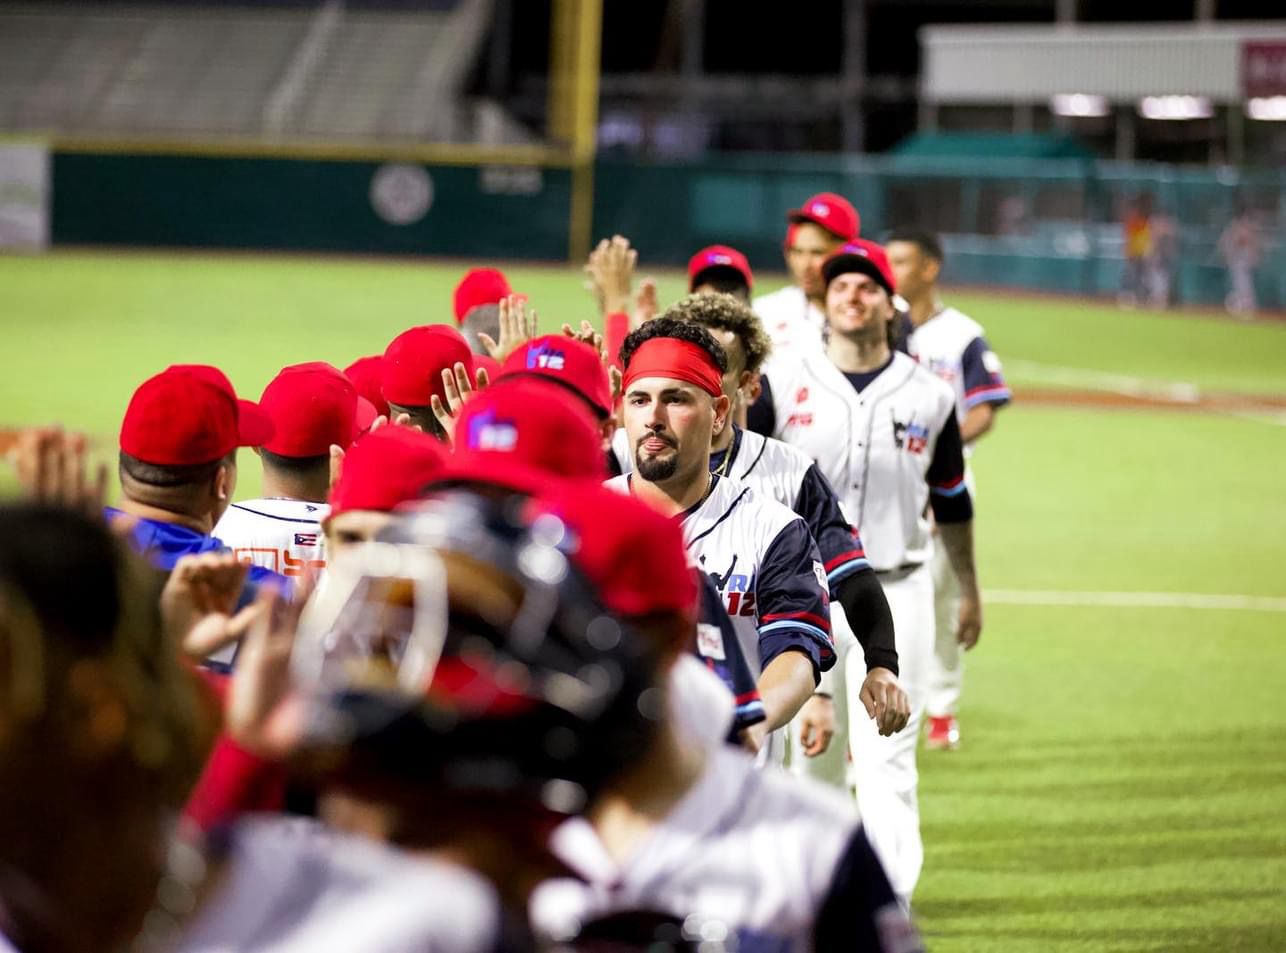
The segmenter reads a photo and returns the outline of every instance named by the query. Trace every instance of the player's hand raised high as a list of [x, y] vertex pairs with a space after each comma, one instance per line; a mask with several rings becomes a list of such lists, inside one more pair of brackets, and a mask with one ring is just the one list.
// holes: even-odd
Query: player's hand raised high
[[499, 316], [499, 341], [492, 339], [489, 335], [480, 332], [477, 337], [492, 358], [501, 364], [515, 350], [528, 341], [537, 336], [538, 316], [534, 309], [528, 312], [525, 299], [519, 296], [511, 295], [498, 302]]

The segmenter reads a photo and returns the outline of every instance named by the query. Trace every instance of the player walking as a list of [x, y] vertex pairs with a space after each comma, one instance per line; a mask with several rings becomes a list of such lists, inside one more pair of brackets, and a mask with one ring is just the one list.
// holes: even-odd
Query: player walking
[[[867, 558], [878, 573], [892, 611], [896, 629], [901, 679], [912, 701], [908, 730], [888, 738], [878, 737], [863, 718], [850, 723], [860, 810], [899, 896], [910, 898], [923, 862], [916, 794], [916, 735], [926, 701], [928, 666], [934, 639], [931, 526], [927, 515], [931, 509], [962, 591], [957, 639], [967, 648], [976, 643], [981, 627], [981, 606], [973, 557], [971, 499], [964, 481], [964, 462], [952, 390], [906, 355], [890, 350], [888, 333], [895, 284], [882, 248], [869, 242], [848, 243], [823, 264], [829, 334], [825, 350], [793, 355], [789, 361], [773, 361], [775, 433], [813, 457], [842, 498], [848, 516], [864, 539]], [[863, 772], [879, 773], [875, 783], [863, 783]]]
[[[889, 262], [900, 294], [908, 303], [912, 331], [907, 342], [910, 355], [951, 386], [955, 396], [957, 419], [966, 462], [965, 480], [971, 495], [975, 493], [974, 476], [967, 464], [975, 442], [993, 428], [997, 412], [1011, 401], [1011, 393], [1003, 377], [1001, 363], [985, 338], [983, 328], [976, 321], [942, 302], [937, 284], [944, 258], [938, 237], [921, 230], [897, 230], [887, 244]], [[955, 634], [961, 595], [944, 546], [935, 546], [932, 564], [935, 594], [936, 625], [935, 650], [931, 659], [926, 704], [928, 724], [927, 743], [930, 748], [956, 748], [959, 743], [958, 705], [963, 683], [964, 658]]]

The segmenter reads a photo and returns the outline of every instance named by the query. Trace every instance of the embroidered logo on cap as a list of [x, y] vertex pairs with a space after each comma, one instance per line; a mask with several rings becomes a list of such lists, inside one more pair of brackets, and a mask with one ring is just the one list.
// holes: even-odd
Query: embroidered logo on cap
[[491, 451], [510, 452], [516, 447], [518, 440], [518, 429], [512, 421], [497, 418], [494, 413], [486, 413], [470, 421], [468, 429], [467, 442], [469, 449], [479, 451]]
[[532, 348], [527, 352], [526, 365], [528, 370], [535, 369], [562, 370], [565, 366], [565, 352], [546, 344]]

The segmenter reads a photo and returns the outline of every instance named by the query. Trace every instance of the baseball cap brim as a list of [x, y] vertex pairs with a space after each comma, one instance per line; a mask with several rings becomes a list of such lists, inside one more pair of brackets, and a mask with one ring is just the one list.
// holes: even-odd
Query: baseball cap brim
[[269, 416], [254, 402], [239, 398], [237, 402], [238, 406], [238, 446], [259, 447], [271, 440], [275, 432], [275, 428]]
[[376, 419], [380, 416], [379, 411], [372, 403], [365, 398], [359, 396], [357, 400], [354, 433], [359, 435], [368, 431]]
[[869, 277], [887, 291], [891, 296], [895, 290], [889, 286], [887, 279], [873, 260], [866, 256], [855, 254], [839, 254], [826, 259], [821, 268], [824, 281], [828, 284], [838, 275], [848, 273], [860, 273]]

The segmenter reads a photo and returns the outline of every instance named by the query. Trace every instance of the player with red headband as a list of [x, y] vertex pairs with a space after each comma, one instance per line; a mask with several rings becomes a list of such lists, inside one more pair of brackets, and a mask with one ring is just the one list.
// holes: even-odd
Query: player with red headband
[[788, 229], [784, 245], [785, 260], [793, 282], [790, 286], [754, 299], [754, 306], [778, 351], [800, 343], [810, 345], [819, 342], [825, 325], [824, 314], [825, 286], [820, 270], [823, 260], [845, 242], [858, 238], [861, 219], [852, 204], [842, 196], [832, 193], [821, 193], [811, 197], [798, 208], [787, 213]]
[[[834, 665], [825, 570], [805, 522], [787, 508], [709, 472], [712, 434], [728, 425], [729, 400], [721, 392], [727, 357], [705, 329], [661, 316], [628, 335], [622, 349], [625, 427], [634, 457], [634, 472], [608, 482], [614, 490], [633, 494], [682, 521], [689, 553], [718, 589], [758, 683], [766, 711], [768, 732], [785, 726], [812, 694], [821, 672]], [[784, 740], [770, 734], [764, 749], [764, 761], [780, 761]]]

